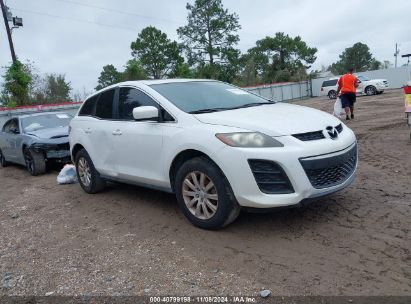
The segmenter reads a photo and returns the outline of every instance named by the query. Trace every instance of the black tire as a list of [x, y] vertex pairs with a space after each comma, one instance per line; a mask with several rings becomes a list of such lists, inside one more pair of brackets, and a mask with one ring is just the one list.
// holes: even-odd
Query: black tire
[[334, 90], [330, 90], [328, 94], [329, 99], [336, 99], [337, 98], [336, 93], [336, 91]]
[[[85, 149], [81, 149], [75, 156], [75, 163], [78, 180], [82, 188], [85, 192], [90, 194], [94, 194], [101, 191], [105, 188], [106, 184], [105, 180], [102, 179], [100, 175], [95, 168], [93, 163], [89, 155]], [[89, 174], [86, 179], [84, 176], [84, 172], [85, 168], [83, 169], [84, 165], [88, 166]], [[79, 168], [80, 165], [80, 170]]]
[[[178, 170], [176, 177], [174, 188], [178, 203], [183, 213], [192, 224], [198, 227], [205, 229], [214, 230], [222, 228], [233, 222], [238, 216], [240, 212], [240, 207], [235, 198], [228, 181], [218, 166], [209, 159], [205, 157], [196, 157], [185, 162]], [[183, 193], [184, 181], [191, 173], [198, 174], [202, 173], [206, 175], [207, 179], [213, 183], [213, 188], [218, 198], [215, 212], [210, 209], [207, 210], [215, 213], [209, 219], [203, 219], [198, 216], [194, 215], [187, 205]], [[196, 206], [200, 203], [200, 198], [196, 198], [198, 199]], [[192, 207], [194, 210], [194, 205]]]
[[367, 86], [364, 91], [367, 96], [369, 96], [376, 95], [377, 91], [375, 87], [373, 86]]
[[0, 167], [7, 167], [9, 164], [9, 162], [7, 162], [1, 149], [0, 150]]
[[45, 173], [46, 171], [46, 161], [44, 156], [43, 153], [37, 152], [31, 150], [27, 147], [26, 146], [23, 150], [24, 157], [27, 171], [33, 176], [37, 176]]

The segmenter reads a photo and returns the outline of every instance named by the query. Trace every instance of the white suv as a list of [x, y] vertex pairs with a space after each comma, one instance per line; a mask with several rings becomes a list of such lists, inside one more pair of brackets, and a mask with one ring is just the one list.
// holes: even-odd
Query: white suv
[[[357, 76], [358, 80], [357, 94], [365, 94], [369, 96], [371, 95], [382, 94], [389, 86], [389, 82], [385, 79], [374, 79], [372, 80], [364, 76]], [[331, 78], [323, 82], [321, 89], [321, 96], [327, 96], [331, 99], [336, 99], [336, 93], [338, 85], [337, 83], [339, 78]]]
[[174, 193], [183, 212], [194, 225], [208, 229], [220, 228], [232, 222], [238, 215], [241, 207], [264, 208], [298, 205], [304, 200], [326, 195], [342, 189], [353, 181], [357, 164], [357, 148], [355, 134], [336, 118], [324, 112], [300, 106], [273, 102], [236, 87], [221, 82], [208, 80], [149, 80], [120, 83], [98, 92], [87, 99], [70, 125], [70, 142], [72, 159], [76, 166], [81, 187], [88, 193], [96, 193], [104, 188], [106, 180], [141, 185]]

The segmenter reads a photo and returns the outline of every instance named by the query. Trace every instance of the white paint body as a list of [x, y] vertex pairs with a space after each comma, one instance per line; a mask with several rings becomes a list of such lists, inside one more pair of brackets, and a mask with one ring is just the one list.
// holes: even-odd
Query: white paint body
[[[125, 82], [119, 85], [134, 87], [144, 92], [155, 100], [175, 118], [175, 122], [133, 121], [120, 121], [102, 120], [92, 117], [76, 116], [71, 123], [70, 143], [71, 149], [78, 144], [82, 145], [89, 154], [98, 172], [103, 176], [121, 181], [140, 184], [171, 191], [170, 176], [170, 168], [175, 157], [181, 152], [187, 150], [196, 150], [205, 154], [218, 165], [227, 178], [238, 202], [242, 207], [267, 208], [298, 204], [303, 199], [325, 195], [342, 189], [352, 182], [355, 172], [343, 183], [336, 186], [320, 190], [313, 187], [299, 161], [300, 158], [324, 155], [330, 156], [344, 153], [356, 143], [355, 134], [343, 123], [343, 132], [334, 140], [329, 137], [320, 140], [304, 142], [292, 136], [292, 134], [323, 130], [327, 127], [340, 125], [341, 121], [325, 112], [306, 107], [281, 103], [205, 114], [189, 114], [181, 110], [149, 86], [153, 83], [182, 82], [189, 80], [168, 80]], [[249, 165], [248, 159], [272, 160], [280, 165], [289, 177], [295, 191], [291, 194], [265, 194], [260, 191]], [[285, 147], [267, 148], [237, 148], [226, 145], [215, 137], [217, 133], [245, 132], [256, 131], [274, 137]]]

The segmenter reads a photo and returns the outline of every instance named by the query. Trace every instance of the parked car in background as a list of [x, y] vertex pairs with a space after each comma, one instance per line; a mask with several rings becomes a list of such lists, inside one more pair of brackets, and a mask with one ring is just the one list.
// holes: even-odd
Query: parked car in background
[[[376, 79], [370, 80], [369, 78], [359, 75], [361, 76], [357, 76], [359, 85], [357, 89], [357, 94], [365, 94], [369, 96], [377, 94], [382, 94], [389, 86], [389, 82], [385, 79]], [[337, 83], [339, 78], [331, 78], [323, 82], [321, 89], [321, 96], [327, 96], [331, 99], [336, 99], [336, 93], [338, 85]]]
[[4, 167], [11, 163], [25, 165], [28, 171], [34, 176], [42, 174], [46, 172], [46, 163], [51, 161], [63, 163], [70, 162], [69, 144], [68, 135], [68, 126], [72, 116], [63, 112], [46, 112], [19, 116], [9, 119], [4, 125], [0, 133], [0, 165]]
[[76, 165], [79, 183], [86, 193], [96, 193], [104, 188], [107, 181], [130, 183], [175, 193], [182, 212], [194, 225], [208, 229], [221, 228], [235, 220], [242, 208], [267, 208], [296, 205], [306, 199], [320, 197], [345, 188], [354, 180], [357, 163], [357, 145], [354, 133], [338, 119], [324, 112], [301, 106], [273, 102], [226, 83], [209, 80], [173, 80], [169, 79], [126, 82], [113, 85], [90, 96], [70, 123], [70, 143], [72, 160]]

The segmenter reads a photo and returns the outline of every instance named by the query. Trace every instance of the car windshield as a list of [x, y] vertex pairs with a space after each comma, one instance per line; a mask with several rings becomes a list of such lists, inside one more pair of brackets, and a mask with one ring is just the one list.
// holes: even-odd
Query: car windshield
[[180, 109], [186, 112], [195, 114], [222, 111], [225, 110], [264, 105], [273, 102], [241, 89], [221, 82], [213, 81], [194, 81], [190, 82], [179, 82], [149, 85], [156, 91], [166, 98]]
[[30, 132], [49, 128], [64, 127], [68, 126], [72, 116], [66, 113], [54, 113], [52, 114], [48, 114], [31, 116], [27, 117], [21, 119], [22, 127], [25, 132]]
[[358, 76], [358, 79], [361, 81], [369, 81], [370, 79], [368, 77], [362, 76]]

